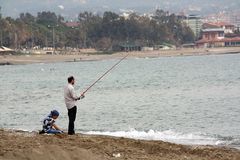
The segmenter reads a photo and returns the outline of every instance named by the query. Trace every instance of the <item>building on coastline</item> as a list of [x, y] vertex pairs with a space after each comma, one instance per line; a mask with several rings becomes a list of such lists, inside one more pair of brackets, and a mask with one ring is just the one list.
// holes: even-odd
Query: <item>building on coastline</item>
[[141, 51], [142, 50], [142, 46], [134, 43], [127, 42], [125, 43], [121, 43], [117, 45], [114, 45], [112, 48], [113, 51], [127, 51], [125, 52], [132, 51]]
[[224, 29], [220, 28], [209, 28], [207, 29], [202, 29], [202, 39], [198, 40], [196, 43], [197, 46], [200, 47], [223, 47], [225, 43], [220, 40], [224, 39]]
[[202, 18], [198, 15], [188, 15], [184, 21], [187, 25], [188, 26], [191, 28], [197, 40], [200, 36], [200, 34], [202, 27]]
[[200, 40], [196, 41], [196, 46], [199, 47], [209, 48], [212, 47], [227, 47], [240, 46], [240, 37], [228, 38], [225, 37], [224, 29], [222, 28], [209, 28], [205, 29], [202, 29], [202, 38]]
[[235, 11], [229, 12], [223, 11], [216, 14], [209, 15], [203, 19], [204, 24], [203, 22], [201, 33], [201, 39], [195, 42], [196, 46], [199, 47], [225, 47], [240, 46], [240, 37], [238, 33], [235, 31], [239, 31], [240, 23], [240, 13]]
[[228, 47], [231, 46], [229, 47], [234, 46], [240, 46], [240, 37], [236, 37], [232, 38], [225, 38], [224, 41], [226, 47]]
[[234, 33], [235, 27], [234, 25], [226, 22], [210, 22], [206, 23], [203, 23], [202, 27], [203, 29], [212, 28], [220, 28], [224, 29], [224, 33], [226, 34], [230, 34]]

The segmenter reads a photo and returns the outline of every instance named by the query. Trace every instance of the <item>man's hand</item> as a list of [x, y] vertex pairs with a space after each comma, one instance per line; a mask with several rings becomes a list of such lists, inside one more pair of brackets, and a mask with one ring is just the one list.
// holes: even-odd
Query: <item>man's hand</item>
[[81, 94], [80, 99], [81, 99], [85, 98], [84, 94]]
[[82, 95], [76, 99], [79, 100], [80, 100], [84, 98], [85, 97], [84, 94], [80, 94]]

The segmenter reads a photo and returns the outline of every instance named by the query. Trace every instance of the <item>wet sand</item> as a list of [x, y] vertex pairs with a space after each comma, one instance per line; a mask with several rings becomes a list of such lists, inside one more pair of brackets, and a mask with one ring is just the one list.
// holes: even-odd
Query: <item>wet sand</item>
[[209, 55], [230, 54], [235, 54], [240, 53], [240, 47], [229, 47], [225, 48], [221, 48], [199, 49], [189, 49], [169, 50], [147, 51], [122, 52], [118, 52], [113, 54], [108, 54], [86, 53], [80, 52], [76, 54], [62, 55], [8, 55], [0, 55], [0, 64], [4, 65], [5, 64], [22, 64], [41, 63], [46, 63], [67, 62], [89, 61], [93, 61], [107, 59], [114, 59], [121, 58], [125, 55], [129, 53], [128, 59], [129, 58], [143, 58], [147, 57], [150, 58], [176, 56], [190, 56]]
[[78, 134], [73, 136], [63, 135], [40, 135], [36, 133], [32, 133], [19, 131], [8, 131], [0, 130], [0, 160], [40, 160], [44, 159], [53, 160], [112, 160], [116, 159], [123, 160], [240, 160], [240, 150], [220, 147], [208, 146], [190, 146], [180, 145], [159, 141], [152, 141], [136, 140], [124, 138], [118, 138], [106, 136], [94, 136]]

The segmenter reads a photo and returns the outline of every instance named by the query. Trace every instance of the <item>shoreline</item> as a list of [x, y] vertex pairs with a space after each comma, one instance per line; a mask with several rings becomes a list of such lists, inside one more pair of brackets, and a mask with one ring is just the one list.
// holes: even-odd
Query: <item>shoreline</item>
[[0, 139], [1, 137], [0, 146], [0, 160], [5, 160], [9, 159], [14, 160], [28, 159], [35, 160], [48, 159], [55, 160], [64, 159], [69, 160], [73, 159], [94, 160], [129, 159], [128, 160], [144, 159], [153, 160], [186, 160], [190, 159], [199, 160], [236, 160], [240, 159], [240, 150], [225, 147], [211, 146], [192, 146], [175, 144], [161, 141], [139, 140], [124, 138], [120, 138], [108, 136], [90, 135], [78, 134], [71, 136], [65, 134], [61, 135], [41, 135], [34, 133], [19, 131], [6, 131], [0, 128]]
[[76, 62], [93, 61], [104, 60], [113, 59], [117, 59], [121, 58], [128, 53], [129, 53], [128, 59], [129, 58], [150, 58], [167, 57], [188, 56], [195, 56], [212, 55], [233, 54], [239, 54], [240, 52], [240, 47], [226, 47], [224, 48], [220, 48], [198, 49], [189, 49], [169, 50], [147, 51], [143, 51], [123, 52], [119, 52], [112, 54], [106, 54], [84, 53], [75, 54], [63, 55], [41, 55], [43, 54], [36, 55], [38, 54], [32, 55], [0, 55], [0, 65], [21, 65], [25, 64], [42, 63], [48, 63], [69, 62]]

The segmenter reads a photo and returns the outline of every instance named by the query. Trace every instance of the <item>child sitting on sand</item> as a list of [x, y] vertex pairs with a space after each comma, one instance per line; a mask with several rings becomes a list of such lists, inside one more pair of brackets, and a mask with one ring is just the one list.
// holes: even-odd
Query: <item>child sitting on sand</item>
[[56, 110], [52, 110], [48, 116], [43, 120], [43, 130], [38, 133], [41, 134], [45, 134], [43, 133], [54, 134], [60, 134], [64, 132], [55, 124], [54, 124], [56, 119], [58, 118], [59, 114], [60, 113]]

